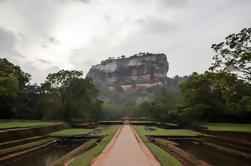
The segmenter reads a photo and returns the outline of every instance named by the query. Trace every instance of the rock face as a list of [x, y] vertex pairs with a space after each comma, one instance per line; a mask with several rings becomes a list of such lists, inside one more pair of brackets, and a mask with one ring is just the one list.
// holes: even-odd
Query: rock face
[[167, 77], [167, 73], [169, 68], [169, 63], [168, 65], [166, 54], [139, 53], [127, 58], [124, 56], [118, 59], [113, 59], [111, 58], [103, 61], [99, 64], [92, 67], [87, 74], [87, 77], [93, 78], [94, 83], [97, 87], [102, 88], [108, 88], [112, 90], [119, 87], [123, 88], [123, 90], [128, 90], [134, 88], [148, 88], [160, 85], [160, 86], [164, 85]]

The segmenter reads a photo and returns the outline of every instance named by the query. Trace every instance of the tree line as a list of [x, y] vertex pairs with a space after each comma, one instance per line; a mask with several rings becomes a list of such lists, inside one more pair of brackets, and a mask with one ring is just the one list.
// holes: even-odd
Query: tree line
[[11, 63], [6, 59], [0, 59], [0, 119], [33, 119], [60, 120], [71, 121], [72, 119], [83, 120], [99, 120], [102, 116], [101, 106], [104, 103], [98, 99], [98, 93], [99, 91], [94, 85], [91, 78], [83, 78], [83, 72], [74, 70], [70, 71], [66, 70], [61, 70], [55, 73], [50, 73], [44, 82], [39, 85], [30, 83], [31, 75], [21, 70], [21, 68]]
[[251, 28], [244, 28], [241, 32], [227, 36], [224, 42], [217, 44], [213, 44], [212, 48], [215, 52], [212, 65], [209, 69], [202, 74], [199, 74], [195, 72], [190, 75], [186, 80], [179, 85], [180, 91], [174, 91], [167, 87], [163, 87], [157, 90], [150, 101], [145, 101], [132, 110], [131, 116], [138, 117], [143, 116], [153, 120], [162, 121], [188, 122], [195, 121], [222, 122], [251, 122], [251, 38], [250, 40], [251, 32]]

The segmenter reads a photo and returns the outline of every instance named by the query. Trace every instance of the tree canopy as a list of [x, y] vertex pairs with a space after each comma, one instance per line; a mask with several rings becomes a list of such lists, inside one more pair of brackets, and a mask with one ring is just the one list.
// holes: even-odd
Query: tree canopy
[[87, 115], [94, 115], [88, 118], [94, 118], [96, 112], [101, 110], [100, 105], [102, 102], [97, 99], [98, 91], [92, 82], [91, 78], [82, 78], [82, 72], [74, 70], [70, 71], [66, 70], [61, 70], [56, 73], [52, 73], [48, 74], [45, 82], [42, 86], [46, 93], [52, 97], [53, 97], [53, 100], [57, 100], [60, 104], [59, 105], [63, 111], [63, 119], [67, 121], [71, 120], [72, 116], [76, 115], [84, 117], [83, 111], [90, 113]]
[[236, 34], [234, 33], [230, 35], [229, 35], [224, 39], [227, 41], [216, 44], [213, 44], [212, 47], [216, 54], [213, 58], [214, 62], [210, 68], [211, 71], [223, 71], [229, 73], [233, 73], [238, 74], [239, 77], [245, 80], [250, 82], [251, 80], [251, 37], [250, 39], [251, 33], [251, 28], [245, 28], [240, 31], [240, 32]]
[[224, 121], [247, 121], [250, 116], [250, 110], [249, 112], [251, 102], [250, 98], [251, 94], [251, 88], [250, 84], [238, 79], [235, 74], [230, 74], [223, 72], [215, 73], [207, 71], [203, 74], [194, 73], [188, 77], [189, 78], [180, 85], [182, 97], [183, 99], [178, 110], [182, 115], [185, 111], [187, 118], [186, 120], [209, 121], [213, 121], [217, 122]]
[[69, 121], [73, 118], [85, 120], [88, 119], [96, 120], [103, 117], [102, 108], [103, 102], [97, 98], [99, 91], [95, 86], [90, 78], [83, 78], [82, 72], [74, 70], [70, 71], [66, 70], [61, 70], [55, 73], [48, 74], [45, 82], [40, 85], [30, 83], [30, 79], [31, 75], [22, 71], [20, 67], [11, 63], [6, 59], [0, 59], [0, 118], [3, 119], [9, 118], [26, 119], [53, 119]]
[[9, 118], [11, 117], [13, 113], [13, 109], [12, 105], [13, 105], [17, 97], [17, 94], [19, 90], [18, 79], [18, 72], [16, 69], [16, 67], [5, 59], [0, 59], [0, 118]]

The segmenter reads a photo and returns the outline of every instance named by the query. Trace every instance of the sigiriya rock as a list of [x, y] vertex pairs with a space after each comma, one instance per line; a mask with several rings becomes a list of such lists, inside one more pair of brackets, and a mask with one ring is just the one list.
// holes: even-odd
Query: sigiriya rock
[[94, 83], [97, 87], [102, 88], [113, 90], [117, 87], [121, 87], [125, 91], [134, 88], [149, 88], [155, 86], [162, 86], [166, 83], [167, 79], [167, 73], [169, 68], [169, 64], [167, 58], [165, 54], [140, 53], [129, 57], [122, 56], [122, 57], [116, 59], [112, 58], [103, 61], [99, 64], [92, 66], [88, 73], [87, 72], [87, 77], [93, 78]]

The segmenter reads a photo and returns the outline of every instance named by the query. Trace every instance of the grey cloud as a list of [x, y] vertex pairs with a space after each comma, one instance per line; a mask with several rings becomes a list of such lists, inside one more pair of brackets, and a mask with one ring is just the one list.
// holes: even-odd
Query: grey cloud
[[[80, 49], [75, 49], [71, 51], [73, 51], [71, 57], [70, 61], [74, 66], [77, 70], [79, 70], [83, 71], [84, 74], [88, 74], [87, 73], [92, 65], [94, 65], [100, 62], [101, 59], [99, 59], [101, 55], [102, 56], [105, 55], [99, 52], [103, 49], [96, 49], [94, 50], [86, 48], [82, 48]], [[96, 55], [91, 58], [88, 58], [92, 55]]]
[[58, 66], [50, 64], [47, 66], [51, 66], [44, 70], [41, 70], [38, 65], [35, 64], [37, 63], [27, 60], [29, 61], [23, 61], [22, 63], [18, 62], [16, 64], [20, 66], [21, 66], [22, 70], [31, 74], [32, 75], [32, 79], [31, 82], [34, 83], [40, 83], [44, 81], [48, 73], [53, 73], [58, 71], [61, 69]]
[[112, 18], [108, 15], [105, 14], [104, 17], [105, 21], [107, 21], [108, 22], [112, 20]]
[[37, 59], [37, 61], [38, 61], [45, 64], [50, 64], [52, 62], [42, 59]]
[[10, 31], [3, 29], [5, 28], [0, 28], [0, 57], [3, 57], [12, 59], [16, 57], [24, 57], [17, 51], [16, 46], [16, 37], [14, 33]]
[[47, 45], [45, 44], [40, 45], [44, 48], [47, 48]]
[[90, 0], [72, 0], [76, 2], [89, 3], [92, 1]]
[[[224, 37], [230, 33], [238, 32], [241, 28], [251, 26], [250, 11], [251, 0], [245, 0], [238, 1], [234, 0], [202, 0], [121, 0], [123, 1], [112, 0], [107, 3], [97, 0], [0, 0], [0, 23], [3, 28], [0, 28], [0, 56], [11, 57], [15, 57], [20, 61], [15, 64], [19, 64], [25, 71], [32, 73], [34, 81], [40, 81], [46, 77], [47, 73], [60, 70], [56, 65], [62, 67], [67, 64], [79, 70], [88, 71], [89, 67], [111, 56], [131, 55], [140, 52], [166, 52], [171, 66], [169, 76], [189, 74], [195, 71], [201, 72], [208, 68], [210, 64], [211, 57], [213, 53], [210, 47], [212, 43], [217, 43], [224, 40]], [[80, 23], [84, 23], [88, 26], [93, 22], [105, 22], [103, 26], [97, 27], [87, 27], [93, 30], [94, 34], [84, 31], [79, 34], [72, 34], [83, 36], [83, 39], [86, 33], [91, 36], [87, 44], [72, 47], [68, 55], [62, 59], [62, 63], [40, 59], [44, 56], [37, 57], [33, 52], [39, 52], [41, 48], [46, 57], [55, 56], [62, 56], [57, 51], [58, 47], [57, 43], [64, 44], [64, 41], [58, 41], [54, 32], [62, 22], [62, 26], [71, 24], [71, 21], [66, 23], [63, 16], [70, 13], [65, 12], [74, 11], [75, 6], [78, 9], [88, 7], [87, 13], [95, 11], [95, 15], [91, 16], [87, 18], [80, 14]], [[12, 27], [11, 31], [7, 31], [5, 27]], [[21, 56], [20, 52], [27, 58], [17, 58]], [[26, 62], [27, 59], [35, 62]], [[79, 20], [72, 17], [73, 21]], [[37, 44], [43, 46], [37, 48]], [[74, 39], [69, 36], [70, 40]], [[53, 44], [53, 47], [48, 47]]]
[[23, 61], [22, 63], [18, 62], [17, 64], [21, 66], [22, 70], [31, 74], [32, 75], [32, 79], [31, 82], [34, 83], [40, 83], [44, 81], [48, 73], [53, 73], [58, 71], [61, 69], [58, 66], [50, 64], [47, 65], [51, 67], [49, 67], [46, 69], [41, 70], [38, 65], [35, 64], [37, 63], [27, 60], [29, 61]]
[[91, 2], [93, 0], [58, 0], [61, 2], [76, 2], [85, 3], [86, 4]]
[[186, 5], [188, 1], [189, 0], [158, 0], [160, 1], [160, 5], [162, 5], [166, 7], [181, 7]]
[[0, 0], [0, 3], [4, 3], [8, 0]]
[[92, 42], [99, 45], [105, 45], [105, 41], [102, 40], [98, 38], [94, 38], [93, 37]]
[[[57, 0], [20, 0], [12, 0], [10, 1], [6, 1], [7, 7], [11, 7], [11, 10], [13, 10], [13, 16], [18, 15], [20, 20], [22, 21], [22, 29], [19, 30], [23, 31], [26, 35], [33, 36], [31, 37], [35, 38], [41, 35], [41, 33], [45, 33], [49, 31], [50, 31], [50, 29], [54, 24], [58, 18], [57, 17], [63, 7], [68, 4], [64, 3], [60, 4], [61, 3]], [[14, 18], [9, 18], [12, 19]]]
[[46, 70], [46, 73], [54, 73], [59, 71], [61, 69], [57, 66], [53, 66], [49, 68]]
[[17, 35], [17, 37], [21, 40], [22, 40], [26, 39], [26, 35], [23, 33], [19, 32]]
[[46, 34], [44, 34], [45, 38], [44, 44], [43, 42], [41, 45], [43, 48], [47, 48], [49, 44], [57, 45], [61, 44], [59, 43], [61, 42], [54, 37], [50, 36]]
[[53, 44], [59, 44], [60, 43], [59, 40], [58, 40], [55, 38], [51, 36], [48, 36], [47, 39], [48, 41], [46, 42]]
[[159, 18], [154, 18], [150, 17], [152, 18], [142, 19], [140, 19], [136, 22], [141, 25], [142, 29], [143, 29], [148, 32], [161, 34], [170, 32], [171, 31], [175, 29], [176, 31], [178, 27], [179, 26], [174, 23], [164, 20], [158, 19]]
[[49, 36], [48, 38], [49, 42], [53, 43], [57, 40], [54, 38]]

